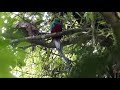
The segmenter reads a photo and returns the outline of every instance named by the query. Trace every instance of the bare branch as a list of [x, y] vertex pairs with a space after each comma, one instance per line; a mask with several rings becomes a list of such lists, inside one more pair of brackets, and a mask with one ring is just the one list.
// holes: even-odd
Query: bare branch
[[34, 36], [28, 37], [17, 39], [12, 40], [12, 43], [17, 42], [26, 41], [33, 40], [37, 40], [40, 39], [38, 40], [42, 39], [46, 39], [52, 37], [65, 35], [69, 35], [79, 32], [83, 33], [81, 32], [86, 31], [90, 30], [88, 29], [90, 28], [85, 29], [86, 28], [81, 29], [67, 30], [62, 32], [56, 33], [47, 33], [45, 34], [44, 32], [44, 35]]
[[[48, 33], [44, 34], [46, 33], [42, 34], [41, 32], [41, 35], [35, 36], [26, 37], [18, 39], [15, 39], [11, 41], [12, 45], [14, 43], [19, 43], [25, 41], [27, 41], [31, 43], [35, 43], [36, 45], [40, 45], [44, 47], [51, 48], [55, 48], [54, 44], [52, 42], [48, 43], [44, 40], [46, 39], [57, 36], [69, 35], [74, 34], [79, 32], [80, 33], [79, 38], [77, 35], [76, 38], [69, 38], [71, 39], [61, 41], [61, 42], [63, 46], [68, 45], [73, 43], [77, 43], [78, 41], [83, 41], [84, 40], [82, 36], [82, 40], [81, 40], [81, 36], [84, 35], [87, 33], [90, 33], [89, 32], [89, 28], [81, 27], [83, 28], [68, 30], [66, 30], [62, 32], [56, 33]], [[84, 32], [87, 32], [85, 34], [84, 33]]]

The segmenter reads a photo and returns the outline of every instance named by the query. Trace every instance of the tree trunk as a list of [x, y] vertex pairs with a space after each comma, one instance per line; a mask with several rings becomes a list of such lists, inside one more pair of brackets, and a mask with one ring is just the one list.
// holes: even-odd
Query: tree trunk
[[115, 45], [112, 49], [109, 54], [108, 59], [111, 59], [113, 61], [113, 65], [110, 67], [112, 67], [113, 75], [114, 75], [113, 78], [119, 78], [120, 68], [120, 50], [119, 52], [120, 48], [120, 25], [119, 18], [116, 12], [102, 12], [102, 14], [107, 22], [107, 23], [111, 25], [115, 39]]

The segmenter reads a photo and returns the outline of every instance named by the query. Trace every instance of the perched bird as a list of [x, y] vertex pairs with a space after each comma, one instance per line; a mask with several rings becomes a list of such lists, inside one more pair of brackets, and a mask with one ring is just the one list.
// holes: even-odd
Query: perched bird
[[[53, 37], [53, 42], [61, 57], [63, 57], [64, 60], [68, 63], [70, 63], [70, 60], [66, 57], [65, 56], [62, 51], [62, 47], [60, 43], [61, 37], [63, 36], [57, 36]], [[62, 29], [63, 25], [60, 19], [59, 18], [55, 18], [53, 21], [52, 26], [51, 24], [50, 32], [53, 33], [62, 32]]]
[[[59, 18], [55, 18], [51, 26], [50, 31], [51, 33], [55, 33], [63, 31], [62, 30], [62, 24]], [[57, 37], [53, 37], [53, 40], [55, 44], [56, 48], [60, 49], [61, 45], [60, 47], [60, 42], [61, 36], [55, 36]]]

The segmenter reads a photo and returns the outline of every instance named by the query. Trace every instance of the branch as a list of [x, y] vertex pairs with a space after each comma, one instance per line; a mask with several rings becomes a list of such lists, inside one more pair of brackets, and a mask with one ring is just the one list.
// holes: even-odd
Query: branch
[[[64, 46], [77, 43], [82, 44], [80, 43], [85, 43], [86, 41], [91, 39], [91, 36], [90, 36], [86, 34], [82, 34], [78, 37], [69, 39], [61, 41], [62, 46]], [[55, 48], [54, 44], [52, 42], [48, 43], [45, 42], [41, 40], [42, 41], [38, 40], [35, 40], [30, 42], [37, 44], [35, 45], [40, 45], [44, 47], [51, 48]]]
[[[27, 41], [33, 43], [37, 44], [35, 45], [39, 45], [49, 48], [54, 48], [55, 47], [53, 43], [51, 42], [52, 43], [47, 43], [46, 44], [45, 39], [56, 36], [69, 35], [80, 32], [82, 32], [79, 34], [82, 34], [80, 36], [84, 34], [82, 33], [84, 31], [88, 31], [90, 29], [88, 28], [84, 28], [84, 27], [80, 29], [68, 30], [62, 32], [56, 33], [54, 33], [50, 34], [52, 33], [37, 36], [28, 37], [17, 39], [12, 40], [11, 44], [12, 43], [18, 43], [23, 41]], [[77, 42], [79, 42], [77, 41], [81, 38], [79, 37], [75, 38], [72, 38], [65, 41], [63, 41], [61, 42], [63, 46], [67, 45]]]
[[17, 39], [12, 40], [12, 43], [17, 42], [26, 41], [33, 40], [42, 39], [46, 39], [52, 37], [58, 36], [67, 35], [69, 34], [70, 35], [78, 32], [87, 31], [89, 30], [89, 28], [85, 29], [85, 27], [83, 31], [83, 29], [80, 29], [68, 30], [62, 32], [56, 33], [51, 33], [45, 34], [44, 32], [44, 35], [34, 36], [28, 37]]

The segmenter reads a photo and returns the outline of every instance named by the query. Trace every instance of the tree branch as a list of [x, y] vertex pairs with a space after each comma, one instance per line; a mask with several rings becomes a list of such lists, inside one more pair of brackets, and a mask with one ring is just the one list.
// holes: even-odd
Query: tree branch
[[[51, 48], [55, 48], [54, 44], [51, 42], [49, 43], [45, 42], [45, 39], [52, 37], [66, 35], [70, 35], [76, 33], [78, 33], [79, 31], [80, 35], [79, 36], [85, 35], [81, 32], [85, 31], [83, 32], [88, 31], [87, 33], [89, 33], [89, 28], [87, 28], [83, 27], [83, 28], [71, 30], [67, 30], [62, 32], [56, 33], [49, 33], [42, 35], [36, 36], [28, 37], [17, 39], [12, 40], [11, 44], [12, 43], [18, 43], [23, 41], [27, 41], [33, 43], [37, 44], [35, 45], [40, 45], [44, 47]], [[72, 38], [67, 40], [63, 40], [61, 43], [63, 46], [78, 42], [78, 41], [82, 40], [82, 42], [84, 40], [82, 36], [82, 39], [79, 37], [75, 37], [77, 38]]]

